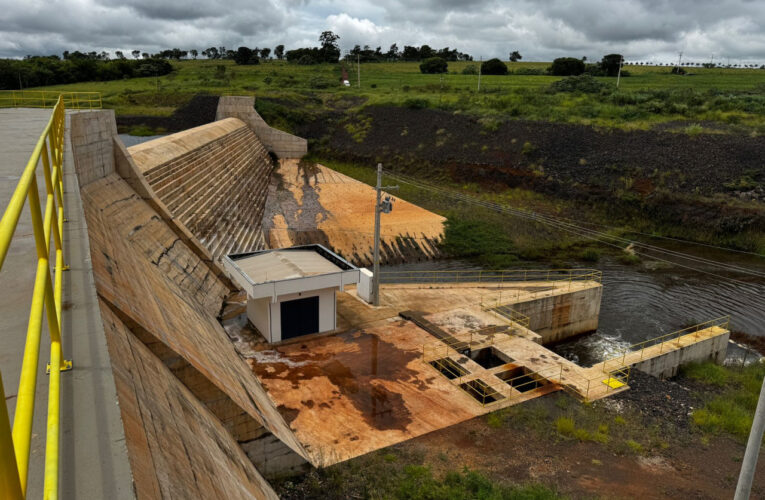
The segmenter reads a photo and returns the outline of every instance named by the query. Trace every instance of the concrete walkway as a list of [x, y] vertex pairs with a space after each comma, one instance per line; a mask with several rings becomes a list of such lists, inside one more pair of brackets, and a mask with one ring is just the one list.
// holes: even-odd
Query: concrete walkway
[[[64, 227], [65, 261], [72, 269], [64, 274], [62, 315], [64, 356], [74, 361], [74, 371], [62, 373], [60, 486], [60, 498], [133, 498], [132, 482], [121, 419], [94, 286], [86, 227], [67, 132], [64, 170], [65, 210], [68, 221]], [[36, 267], [36, 253], [29, 209], [25, 206], [0, 276], [0, 287], [3, 299], [0, 303], [0, 363], [9, 411], [13, 418]], [[50, 116], [51, 109], [1, 109], [0, 114], [0, 210], [4, 211], [35, 145]], [[48, 379], [45, 370], [49, 357], [49, 337], [46, 328], [42, 336], [27, 494], [27, 498], [42, 498]], [[42, 193], [46, 187], [38, 166], [38, 184]]]

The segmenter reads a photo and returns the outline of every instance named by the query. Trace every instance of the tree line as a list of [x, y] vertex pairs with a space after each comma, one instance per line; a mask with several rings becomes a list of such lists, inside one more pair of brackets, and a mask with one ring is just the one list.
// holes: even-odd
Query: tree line
[[74, 83], [85, 81], [103, 81], [127, 78], [165, 75], [172, 71], [172, 65], [164, 59], [150, 58], [137, 60], [119, 59], [110, 59], [102, 54], [91, 53], [85, 54], [76, 51], [72, 53], [66, 52], [63, 59], [56, 55], [46, 56], [27, 56], [23, 60], [11, 59], [0, 59], [0, 89], [21, 89], [32, 87]]

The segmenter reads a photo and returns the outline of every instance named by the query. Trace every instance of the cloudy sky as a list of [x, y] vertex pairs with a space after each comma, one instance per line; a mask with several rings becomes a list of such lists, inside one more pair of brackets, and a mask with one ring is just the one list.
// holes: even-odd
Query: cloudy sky
[[161, 0], [0, 0], [0, 56], [19, 57], [28, 54], [59, 54], [64, 50], [113, 50], [152, 52], [165, 48], [202, 49], [214, 45], [235, 48], [241, 45], [267, 47], [283, 44], [288, 48], [316, 45], [319, 32], [329, 29], [338, 34], [343, 51], [357, 44], [383, 47], [428, 44], [436, 48], [455, 47], [476, 57], [503, 57], [513, 50], [520, 51], [525, 60], [546, 60], [565, 55], [598, 59], [605, 53], [620, 52], [629, 60], [667, 62], [677, 60], [678, 52], [683, 51], [685, 60], [704, 62], [712, 58], [733, 63], [765, 62], [765, 0], [563, 0], [523, 1], [399, 0], [211, 0], [203, 1]]

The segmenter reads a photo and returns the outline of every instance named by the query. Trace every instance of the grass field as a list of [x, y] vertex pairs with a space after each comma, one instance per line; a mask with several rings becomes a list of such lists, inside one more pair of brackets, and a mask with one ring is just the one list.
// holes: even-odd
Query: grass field
[[[176, 70], [171, 74], [157, 78], [138, 78], [104, 82], [87, 82], [47, 88], [62, 90], [98, 91], [103, 93], [105, 106], [116, 109], [117, 114], [168, 115], [197, 93], [249, 95], [290, 99], [302, 107], [318, 107], [346, 97], [357, 107], [364, 105], [396, 105], [433, 107], [460, 113], [476, 113], [501, 117], [590, 124], [603, 127], [648, 128], [657, 123], [672, 121], [717, 122], [736, 126], [750, 132], [765, 133], [765, 70], [688, 68], [691, 75], [671, 75], [668, 67], [628, 66], [631, 76], [621, 79], [620, 88], [615, 89], [615, 78], [598, 78], [605, 88], [596, 94], [551, 92], [549, 86], [561, 77], [542, 75], [511, 74], [506, 76], [481, 76], [481, 92], [477, 91], [478, 75], [461, 75], [463, 68], [476, 62], [449, 62], [449, 74], [425, 75], [420, 73], [418, 63], [367, 63], [361, 65], [361, 85], [357, 86], [355, 65], [348, 66], [352, 87], [340, 86], [341, 64], [302, 66], [279, 61], [268, 61], [255, 66], [238, 66], [230, 61], [191, 60], [173, 63]], [[511, 72], [544, 70], [550, 63], [507, 63]]]

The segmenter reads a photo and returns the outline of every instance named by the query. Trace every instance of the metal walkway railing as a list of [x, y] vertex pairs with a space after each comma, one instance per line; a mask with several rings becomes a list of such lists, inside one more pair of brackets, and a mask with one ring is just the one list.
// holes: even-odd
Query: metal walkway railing
[[[28, 201], [30, 209], [37, 254], [37, 265], [12, 432], [0, 373], [0, 497], [7, 499], [22, 499], [26, 496], [33, 421], [43, 318], [45, 313], [50, 337], [50, 352], [46, 444], [45, 448], [44, 499], [56, 499], [58, 495], [59, 471], [60, 389], [60, 372], [71, 369], [72, 363], [63, 358], [61, 339], [62, 274], [68, 268], [64, 265], [63, 244], [64, 209], [63, 204], [63, 173], [65, 110], [66, 96], [60, 95], [55, 102], [51, 116], [37, 143], [0, 221], [0, 271], [4, 263], [24, 205]], [[43, 212], [38, 190], [37, 173], [38, 164], [42, 165], [47, 195]], [[55, 251], [53, 280], [50, 271], [51, 251]]]
[[61, 98], [66, 109], [75, 109], [79, 110], [90, 109], [102, 109], [102, 96], [100, 92], [70, 92], [48, 91], [26, 90], [2, 90], [0, 93], [0, 108], [51, 108], [56, 106]]
[[549, 270], [543, 269], [516, 269], [512, 270], [457, 270], [435, 271], [384, 271], [380, 273], [382, 283], [388, 284], [417, 283], [498, 283], [496, 284], [519, 282], [551, 282], [592, 281], [601, 282], [602, 272], [597, 270], [589, 269], [553, 269]]

